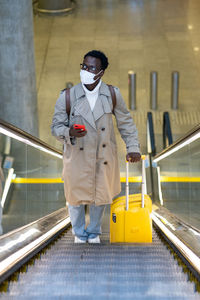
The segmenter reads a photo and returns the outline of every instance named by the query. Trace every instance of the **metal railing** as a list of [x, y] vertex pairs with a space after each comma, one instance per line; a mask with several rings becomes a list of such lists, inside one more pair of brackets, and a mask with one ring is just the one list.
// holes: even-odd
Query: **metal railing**
[[[171, 241], [184, 261], [193, 273], [199, 280], [200, 276], [200, 223], [198, 218], [200, 187], [199, 155], [200, 135], [200, 123], [181, 138], [166, 148], [152, 159], [154, 171], [155, 208], [151, 215], [154, 223], [164, 234], [167, 240]], [[165, 122], [168, 120], [166, 112], [165, 114]]]
[[172, 153], [177, 151], [181, 148], [193, 141], [199, 138], [200, 136], [200, 124], [199, 124], [196, 126], [186, 134], [175, 142], [169, 146], [161, 152], [155, 156], [153, 161], [156, 162], [168, 156]]
[[54, 153], [62, 156], [62, 152], [59, 150], [44, 142], [38, 138], [33, 136], [32, 135], [17, 127], [5, 121], [0, 119], [0, 133], [2, 133], [10, 136], [15, 138], [16, 140], [17, 138], [19, 139], [23, 142], [29, 145], [31, 144], [32, 145], [36, 147], [43, 147], [41, 148], [47, 151], [50, 151]]
[[[0, 237], [0, 283], [3, 281], [43, 248], [62, 231], [70, 225], [70, 221], [67, 208], [65, 206], [65, 200], [60, 187], [58, 187], [54, 175], [61, 174], [62, 170], [62, 152], [47, 144], [39, 139], [16, 127], [0, 119], [1, 154], [3, 157], [3, 163], [1, 169], [5, 174], [5, 182], [3, 190], [3, 195], [1, 201], [1, 209], [8, 195], [8, 192], [10, 187], [16, 179], [11, 178], [15, 171], [16, 175], [21, 175], [25, 183], [17, 183], [17, 190], [21, 190], [20, 198], [15, 195], [14, 201], [10, 201], [9, 205], [15, 205], [10, 202], [17, 203], [17, 207], [17, 211], [13, 210], [16, 206], [11, 206], [6, 216], [6, 221], [10, 215], [8, 224], [10, 229]], [[27, 187], [26, 179], [37, 179], [45, 181], [48, 178], [50, 183], [55, 180], [55, 188], [48, 190], [47, 185], [43, 188], [40, 183], [34, 183], [37, 188]], [[6, 159], [10, 158], [15, 155], [13, 164], [6, 163]], [[9, 223], [14, 218], [16, 220], [11, 230]], [[2, 208], [0, 214], [0, 227], [2, 224]], [[33, 207], [37, 207], [37, 210], [32, 213]], [[52, 205], [52, 200], [47, 199], [51, 196], [54, 200]], [[30, 197], [27, 189], [31, 193]], [[46, 175], [50, 177], [45, 179]], [[52, 174], [48, 173], [52, 170]], [[24, 216], [24, 220], [20, 219]], [[11, 215], [8, 214], [11, 210]], [[55, 165], [57, 168], [55, 172]]]

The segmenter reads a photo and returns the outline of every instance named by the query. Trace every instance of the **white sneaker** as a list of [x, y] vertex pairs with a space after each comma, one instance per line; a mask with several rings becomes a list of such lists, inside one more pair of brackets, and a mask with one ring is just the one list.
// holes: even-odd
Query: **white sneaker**
[[100, 243], [100, 239], [98, 235], [97, 237], [96, 237], [92, 239], [88, 239], [88, 243]]
[[86, 243], [86, 240], [82, 240], [80, 239], [76, 236], [75, 235], [74, 243]]

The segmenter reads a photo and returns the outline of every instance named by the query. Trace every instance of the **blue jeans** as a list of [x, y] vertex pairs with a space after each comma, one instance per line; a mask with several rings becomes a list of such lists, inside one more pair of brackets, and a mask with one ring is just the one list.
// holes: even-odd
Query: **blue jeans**
[[72, 233], [82, 240], [88, 240], [88, 238], [92, 239], [96, 237], [101, 234], [101, 223], [105, 207], [105, 205], [99, 206], [91, 205], [89, 206], [90, 214], [90, 223], [86, 229], [85, 226], [85, 205], [73, 206], [68, 204], [68, 210], [72, 225]]

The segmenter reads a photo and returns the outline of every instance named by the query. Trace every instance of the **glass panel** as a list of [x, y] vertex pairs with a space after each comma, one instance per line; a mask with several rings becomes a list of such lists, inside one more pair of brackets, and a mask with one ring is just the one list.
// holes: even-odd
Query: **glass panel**
[[[62, 159], [34, 147], [26, 144], [13, 138], [8, 137], [4, 134], [0, 134], [0, 157], [1, 161], [0, 176], [1, 181], [0, 192], [3, 214], [1, 217], [1, 224], [3, 228], [3, 233], [5, 233], [34, 221], [56, 210], [65, 206], [65, 201], [63, 183], [61, 182], [62, 166]], [[12, 180], [9, 185], [9, 176]]]
[[2, 206], [3, 212], [2, 224], [3, 228], [3, 234], [21, 225], [26, 225], [23, 221], [23, 215], [25, 216], [22, 208], [26, 207], [27, 191], [26, 186], [24, 189], [20, 189], [18, 185], [16, 185], [11, 181], [14, 176], [22, 173], [25, 179], [27, 175], [27, 145], [9, 137], [5, 137], [4, 142], [4, 152], [2, 152], [3, 160], [3, 166], [2, 164], [6, 185], [6, 189], [4, 188], [4, 197]]
[[200, 213], [199, 215], [200, 207], [200, 139], [199, 139], [182, 148], [176, 152], [158, 162], [158, 166], [157, 171], [159, 172], [160, 167], [160, 182], [161, 192], [159, 197], [161, 204], [163, 200], [163, 206], [167, 208], [184, 221], [200, 229]]

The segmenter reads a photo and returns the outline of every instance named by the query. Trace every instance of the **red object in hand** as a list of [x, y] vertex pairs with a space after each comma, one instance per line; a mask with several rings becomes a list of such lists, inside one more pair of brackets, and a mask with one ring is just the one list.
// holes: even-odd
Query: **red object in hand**
[[85, 125], [75, 124], [73, 125], [74, 129], [79, 130], [85, 131]]

